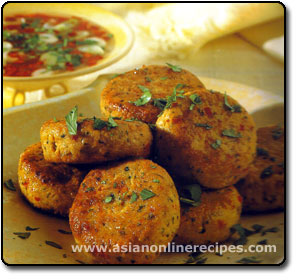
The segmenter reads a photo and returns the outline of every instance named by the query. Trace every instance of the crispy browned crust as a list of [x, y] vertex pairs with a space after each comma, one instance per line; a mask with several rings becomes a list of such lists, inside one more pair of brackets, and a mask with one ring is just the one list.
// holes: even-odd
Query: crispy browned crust
[[[244, 108], [241, 107], [241, 112], [232, 112], [225, 107], [224, 102], [224, 95], [217, 92], [210, 92], [204, 89], [193, 92], [200, 96], [202, 103], [197, 105], [190, 111], [191, 100], [188, 97], [193, 93], [187, 93], [185, 99], [177, 98], [177, 101], [158, 118], [156, 125], [156, 141], [157, 155], [162, 165], [174, 176], [179, 176], [190, 182], [197, 182], [209, 188], [220, 188], [234, 184], [248, 173], [248, 169], [255, 156], [256, 146], [256, 133], [254, 121]], [[223, 130], [227, 130], [232, 129], [243, 136], [239, 138], [233, 138], [222, 135]], [[228, 96], [228, 101], [231, 106], [238, 105], [238, 102]], [[221, 139], [221, 146], [215, 149], [212, 144]], [[198, 124], [207, 124], [211, 127], [200, 127], [195, 125]]]
[[[106, 117], [110, 116], [119, 117], [126, 119], [135, 118], [147, 123], [155, 123], [161, 110], [153, 105], [153, 98], [165, 98], [173, 93], [175, 87], [179, 84], [183, 84], [186, 86], [182, 89], [186, 92], [194, 89], [203, 88], [205, 87], [198, 78], [187, 70], [182, 69], [181, 72], [175, 72], [170, 68], [166, 66], [150, 65], [152, 66], [143, 66], [142, 68], [133, 70], [118, 76], [109, 82], [101, 94], [100, 99], [100, 105], [101, 113]], [[128, 102], [138, 100], [144, 93], [139, 89], [139, 85], [147, 87], [150, 91], [152, 95], [152, 101], [145, 105], [141, 106], [137, 106]], [[168, 79], [162, 80], [163, 77], [168, 77]]]
[[127, 157], [147, 157], [150, 152], [152, 141], [152, 134], [150, 128], [145, 124], [139, 121], [129, 122], [119, 120], [115, 120], [118, 126], [110, 129], [106, 127], [99, 130], [93, 128], [93, 120], [87, 119], [79, 119], [78, 126], [77, 135], [70, 135], [65, 121], [61, 120], [56, 122], [52, 120], [45, 122], [41, 128], [40, 134], [43, 151], [45, 159], [52, 162], [79, 163], [98, 163], [121, 159]]
[[230, 237], [230, 229], [233, 225], [238, 223], [240, 217], [242, 206], [242, 199], [235, 187], [231, 186], [223, 189], [208, 191], [203, 192], [201, 198], [201, 205], [194, 207], [181, 207], [181, 218], [180, 227], [175, 238], [176, 243], [183, 244], [206, 244], [224, 241]]
[[20, 156], [18, 174], [20, 188], [23, 194], [30, 203], [35, 207], [58, 214], [65, 216], [68, 216], [69, 211], [78, 189], [87, 171], [78, 168], [74, 166], [70, 166], [66, 164], [56, 164], [45, 161], [40, 143], [38, 143], [28, 147]]
[[[74, 201], [73, 205], [70, 211], [70, 225], [75, 239], [78, 244], [89, 245], [107, 245], [109, 249], [113, 249], [113, 245], [117, 244], [121, 245], [126, 244], [144, 245], [161, 244], [165, 245], [172, 240], [179, 226], [180, 218], [180, 210], [178, 194], [171, 178], [165, 170], [161, 167], [149, 160], [138, 159], [133, 161], [127, 161], [115, 164], [109, 167], [92, 170], [85, 178]], [[151, 252], [139, 253], [132, 252], [128, 253], [122, 253], [106, 252], [98, 253], [96, 249], [94, 252], [89, 254], [92, 262], [109, 264], [132, 263], [150, 263], [159, 255]], [[142, 200], [141, 191], [146, 188], [157, 195], [146, 200]], [[138, 195], [136, 201], [132, 201], [133, 191]], [[105, 199], [110, 196], [114, 198], [109, 202], [105, 204]]]
[[237, 186], [244, 199], [243, 208], [243, 212], [258, 212], [282, 209], [284, 208], [284, 133], [284, 129], [277, 126], [271, 126], [257, 129], [257, 155], [253, 163], [250, 167], [248, 175], [243, 179], [238, 182]]

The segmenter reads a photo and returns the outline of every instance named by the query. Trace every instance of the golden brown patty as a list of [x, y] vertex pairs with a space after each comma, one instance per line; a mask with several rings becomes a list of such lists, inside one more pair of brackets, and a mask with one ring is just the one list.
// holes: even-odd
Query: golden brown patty
[[79, 163], [97, 163], [120, 159], [127, 157], [146, 157], [149, 155], [152, 142], [152, 134], [148, 125], [138, 121], [128, 122], [119, 120], [115, 120], [118, 126], [110, 129], [106, 127], [99, 129], [94, 129], [94, 120], [88, 119], [79, 119], [78, 124], [77, 135], [70, 135], [65, 121], [61, 120], [56, 122], [52, 120], [45, 122], [42, 127], [40, 133], [42, 146], [45, 159], [52, 162]]
[[40, 143], [38, 143], [28, 147], [20, 156], [18, 171], [20, 189], [29, 202], [34, 206], [38, 208], [60, 214], [64, 216], [68, 216], [69, 210], [81, 183], [84, 177], [87, 172], [74, 166], [72, 166], [65, 164], [58, 164], [45, 161]]
[[185, 206], [181, 207], [181, 218], [180, 227], [175, 238], [175, 242], [179, 244], [206, 244], [224, 241], [230, 237], [230, 229], [234, 224], [238, 223], [240, 217], [242, 204], [242, 198], [234, 186], [229, 187], [217, 190], [206, 191], [202, 193], [200, 206], [192, 207]]
[[[196, 76], [189, 72], [183, 69], [179, 72], [174, 72], [170, 67], [166, 66], [150, 65], [152, 66], [143, 66], [142, 68], [133, 70], [118, 76], [109, 82], [101, 94], [100, 99], [100, 105], [101, 113], [105, 116], [122, 117], [120, 118], [127, 119], [136, 118], [147, 123], [155, 123], [159, 114], [162, 110], [155, 106], [153, 100], [159, 98], [166, 99], [166, 97], [171, 95], [178, 84], [185, 85], [177, 91], [185, 91], [185, 92], [200, 88], [204, 88], [204, 86]], [[143, 95], [143, 91], [138, 86], [143, 86], [147, 88], [152, 95], [152, 100], [143, 106], [137, 106], [130, 102], [138, 100]]]
[[[156, 136], [157, 155], [162, 165], [174, 176], [178, 175], [192, 182], [197, 182], [209, 188], [220, 188], [234, 184], [248, 173], [248, 169], [255, 156], [256, 148], [256, 134], [254, 121], [244, 108], [239, 105], [237, 101], [229, 97], [217, 92], [210, 92], [204, 89], [186, 94], [186, 98], [177, 98], [176, 102], [159, 117], [156, 124], [157, 131]], [[199, 104], [193, 104], [190, 98], [197, 96], [201, 99], [197, 99]]]
[[[124, 162], [105, 168], [92, 170], [83, 181], [70, 211], [70, 224], [76, 243], [83, 245], [107, 245], [109, 249], [114, 250], [114, 245], [155, 245], [166, 244], [172, 240], [179, 226], [180, 218], [180, 209], [178, 195], [172, 179], [163, 168], [149, 160], [137, 159], [137, 160]], [[159, 253], [113, 252], [98, 252], [96, 248], [90, 255], [91, 261], [98, 263], [116, 264], [121, 263], [150, 263], [157, 257]]]
[[257, 129], [257, 155], [254, 162], [250, 167], [248, 175], [237, 183], [237, 186], [244, 199], [243, 208], [243, 212], [256, 212], [280, 209], [284, 209], [284, 130], [277, 126], [267, 127]]

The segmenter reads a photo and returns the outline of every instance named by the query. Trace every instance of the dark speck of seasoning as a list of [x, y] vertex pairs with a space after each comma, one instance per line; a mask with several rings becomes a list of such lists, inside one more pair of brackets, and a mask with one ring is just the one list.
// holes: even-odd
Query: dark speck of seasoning
[[63, 134], [59, 137], [63, 138], [67, 135]]
[[122, 262], [122, 257], [118, 256], [118, 257], [115, 258], [120, 262]]
[[268, 157], [269, 155], [268, 151], [262, 148], [257, 147], [257, 156], [264, 156]]
[[273, 174], [272, 166], [270, 166], [266, 168], [262, 171], [260, 178], [263, 179], [269, 177]]
[[149, 213], [148, 218], [148, 220], [150, 220], [154, 218], [156, 216], [152, 213]]
[[124, 171], [125, 169], [125, 171], [129, 171], [129, 167], [125, 167]]
[[283, 134], [283, 130], [279, 127], [278, 127], [272, 131], [272, 136], [274, 140], [278, 140], [281, 136]]
[[67, 258], [67, 255], [65, 254], [63, 254], [63, 258]]

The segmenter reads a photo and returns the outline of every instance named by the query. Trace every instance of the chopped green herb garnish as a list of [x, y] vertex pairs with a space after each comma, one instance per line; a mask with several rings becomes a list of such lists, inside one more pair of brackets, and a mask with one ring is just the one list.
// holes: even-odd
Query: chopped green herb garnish
[[263, 239], [263, 240], [257, 242], [258, 245], [266, 245], [267, 243], [267, 239]]
[[53, 119], [54, 122], [58, 122], [58, 121], [55, 116]]
[[271, 227], [273, 228], [264, 229], [266, 230], [262, 231], [261, 235], [263, 236], [267, 234], [266, 233], [270, 232], [271, 233], [275, 233], [279, 231], [279, 228], [275, 227]]
[[112, 33], [108, 33], [107, 36], [108, 38], [112, 38], [114, 35]]
[[85, 189], [85, 192], [90, 192], [95, 190], [94, 187], [89, 187]]
[[167, 100], [165, 99], [159, 98], [155, 98], [154, 100], [153, 98], [154, 106], [159, 108], [159, 109], [163, 111], [167, 103]]
[[220, 139], [218, 139], [213, 143], [212, 142], [211, 147], [215, 149], [217, 149], [221, 146], [221, 142], [222, 143]]
[[151, 198], [157, 195], [151, 191], [147, 189], [143, 189], [140, 194], [142, 200], [146, 200]]
[[76, 135], [77, 133], [77, 123], [78, 113], [78, 109], [77, 104], [69, 113], [69, 114], [65, 116], [66, 124], [70, 135]]
[[147, 76], [146, 78], [145, 76], [146, 81], [148, 82], [152, 82], [151, 78]]
[[106, 197], [104, 201], [106, 203], [110, 203], [113, 199], [114, 195], [112, 193], [111, 195]]
[[193, 110], [194, 106], [198, 104], [201, 104], [202, 102], [200, 96], [197, 94], [193, 94], [189, 96], [189, 98], [192, 102], [192, 104], [191, 104], [189, 109], [192, 110]]
[[180, 191], [180, 201], [186, 204], [187, 204], [191, 205], [195, 207], [200, 205], [201, 202], [202, 190], [201, 186], [197, 184], [193, 184], [189, 185], [183, 186], [181, 190]]
[[95, 117], [94, 117], [93, 121], [94, 119], [93, 127], [94, 129], [99, 130], [103, 129], [106, 125], [107, 124], [106, 121], [99, 119]]
[[142, 106], [146, 104], [151, 100], [152, 96], [152, 95], [149, 89], [141, 85], [138, 85], [138, 86], [142, 91], [144, 93], [138, 100], [134, 101], [130, 101], [130, 103], [132, 103], [137, 106]]
[[28, 239], [30, 237], [31, 233], [29, 232], [14, 232], [13, 234], [18, 236], [19, 238], [24, 239]]
[[257, 263], [261, 263], [261, 261], [256, 259], [256, 257], [252, 256], [250, 257], [246, 257], [241, 259], [237, 261], [237, 263], [246, 264]]
[[12, 180], [10, 179], [4, 182], [4, 185], [7, 189], [12, 191], [16, 191], [16, 189]]
[[136, 201], [138, 197], [136, 193], [134, 191], [131, 196], [130, 203], [132, 203]]
[[151, 164], [151, 168], [154, 168], [152, 169], [158, 168], [156, 166], [152, 165]]
[[159, 183], [161, 182], [157, 179], [153, 179], [153, 182], [155, 183]]
[[111, 130], [110, 129], [118, 126], [117, 124], [111, 116], [108, 119], [108, 121], [105, 121], [101, 119], [99, 119], [95, 117], [93, 119], [94, 123], [93, 124], [93, 128], [97, 130], [100, 130], [104, 128], [105, 127], [107, 127], [107, 130]]
[[30, 226], [26, 226], [25, 230], [28, 231], [35, 231], [41, 228], [31, 228]]
[[167, 80], [169, 78], [167, 77], [161, 77], [160, 80]]
[[226, 92], [224, 94], [224, 104], [226, 108], [232, 112], [241, 112], [241, 106], [239, 105], [234, 105], [232, 106], [229, 104]]
[[107, 124], [106, 124], [108, 129], [111, 128], [117, 127], [118, 125], [117, 124], [111, 116], [108, 118], [108, 120]]
[[214, 127], [212, 127], [212, 126], [206, 123], [195, 123], [195, 126], [200, 127], [202, 127], [208, 130], [209, 130]]
[[241, 133], [237, 132], [233, 129], [227, 129], [222, 131], [222, 135], [225, 136], [233, 138], [240, 138], [242, 137]]
[[136, 118], [133, 118], [129, 119], [125, 119], [124, 121], [130, 122], [134, 121], [138, 121], [140, 120]]
[[253, 224], [255, 225], [252, 225], [253, 230], [254, 228], [255, 233], [257, 233], [261, 231], [264, 227], [264, 226], [257, 224]]
[[169, 63], [166, 63], [167, 66], [172, 69], [173, 72], [181, 72], [182, 68], [179, 66], [173, 65]]
[[52, 241], [47, 241], [46, 239], [45, 244], [46, 244], [53, 247], [58, 249], [62, 249], [62, 246], [58, 244], [57, 243]]

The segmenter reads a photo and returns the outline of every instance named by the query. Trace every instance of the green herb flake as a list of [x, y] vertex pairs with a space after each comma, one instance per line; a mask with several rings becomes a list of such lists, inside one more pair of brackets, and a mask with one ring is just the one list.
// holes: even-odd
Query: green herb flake
[[263, 240], [257, 242], [258, 245], [267, 245], [267, 239], [263, 239]]
[[132, 203], [136, 201], [138, 197], [136, 193], [134, 191], [131, 196], [130, 203]]
[[227, 129], [222, 131], [222, 135], [225, 136], [233, 138], [240, 138], [242, 137], [241, 133], [237, 132], [233, 129]]
[[144, 94], [137, 100], [135, 101], [130, 101], [128, 102], [132, 103], [137, 106], [142, 106], [146, 104], [151, 100], [152, 96], [152, 95], [149, 89], [141, 85], [138, 85], [139, 89], [141, 89]]
[[9, 190], [12, 191], [16, 191], [16, 189], [12, 180], [10, 179], [4, 182], [4, 186]]
[[148, 82], [152, 82], [151, 78], [147, 76], [146, 78], [145, 76], [146, 81]]
[[167, 77], [161, 77], [160, 80], [167, 80], [169, 78]]
[[65, 117], [67, 127], [70, 135], [76, 135], [77, 133], [77, 125], [78, 113], [78, 109], [77, 104]]
[[153, 165], [149, 166], [153, 169], [156, 169], [157, 167]]
[[202, 103], [202, 101], [199, 95], [197, 94], [193, 94], [189, 96], [189, 98], [192, 102], [192, 104], [191, 104], [189, 109], [192, 110], [193, 110], [193, 108], [197, 105]]
[[182, 68], [180, 66], [169, 64], [171, 63], [166, 63], [167, 66], [172, 69], [173, 72], [181, 72]]
[[62, 249], [62, 246], [58, 244], [57, 243], [52, 241], [47, 241], [46, 239], [45, 244], [46, 244], [53, 247], [58, 249]]
[[55, 116], [53, 119], [54, 122], [58, 122], [58, 121]]
[[261, 261], [256, 259], [256, 257], [252, 256], [250, 257], [246, 257], [241, 259], [237, 261], [237, 263], [244, 264], [249, 264], [253, 263], [258, 264], [256, 263], [261, 263]]
[[255, 225], [252, 225], [253, 230], [254, 228], [255, 233], [259, 233], [264, 227], [264, 226], [257, 224], [253, 224]]
[[279, 228], [275, 227], [271, 227], [273, 228], [264, 229], [266, 230], [262, 231], [261, 235], [263, 236], [267, 234], [268, 233], [275, 233], [279, 231]]
[[58, 229], [58, 231], [59, 233], [69, 235], [73, 233], [70, 231], [66, 231], [62, 229]]
[[153, 182], [155, 183], [159, 183], [161, 182], [157, 179], [153, 179]]
[[114, 35], [112, 33], [108, 33], [107, 36], [108, 38], [112, 38]]
[[93, 187], [89, 187], [85, 189], [85, 192], [91, 192], [95, 190]]
[[113, 128], [119, 126], [117, 124], [111, 116], [108, 118], [108, 120], [107, 124], [106, 124], [108, 128]]
[[213, 149], [217, 149], [221, 146], [221, 142], [222, 143], [220, 139], [218, 139], [213, 143], [212, 142], [211, 146]]
[[31, 233], [29, 232], [13, 232], [13, 234], [18, 236], [19, 238], [24, 239], [28, 239], [30, 237]]
[[198, 127], [202, 127], [206, 129], [207, 130], [209, 130], [213, 128], [212, 126], [206, 123], [195, 123], [195, 126]]
[[102, 120], [98, 118], [94, 117], [93, 120], [94, 121], [93, 124], [93, 129], [99, 130], [103, 129], [106, 125], [107, 124], [106, 121]]
[[106, 197], [104, 201], [106, 203], [108, 203], [112, 202], [114, 196], [112, 193], [111, 195]]
[[31, 228], [30, 226], [26, 226], [25, 230], [28, 231], [35, 231], [41, 229], [39, 228]]
[[183, 186], [181, 190], [180, 191], [180, 201], [184, 203], [195, 207], [200, 205], [201, 203], [202, 189], [200, 185], [196, 184], [193, 184], [189, 185]]
[[224, 104], [226, 108], [232, 112], [236, 112], [238, 113], [242, 112], [241, 107], [240, 105], [234, 105], [232, 106], [229, 104], [226, 92], [225, 91], [224, 98]]
[[160, 98], [157, 98], [153, 99], [154, 104], [153, 104], [154, 106], [159, 108], [159, 109], [163, 111], [167, 103], [167, 100], [165, 99]]
[[151, 191], [147, 189], [143, 189], [140, 194], [141, 198], [143, 201], [151, 198], [157, 195]]

